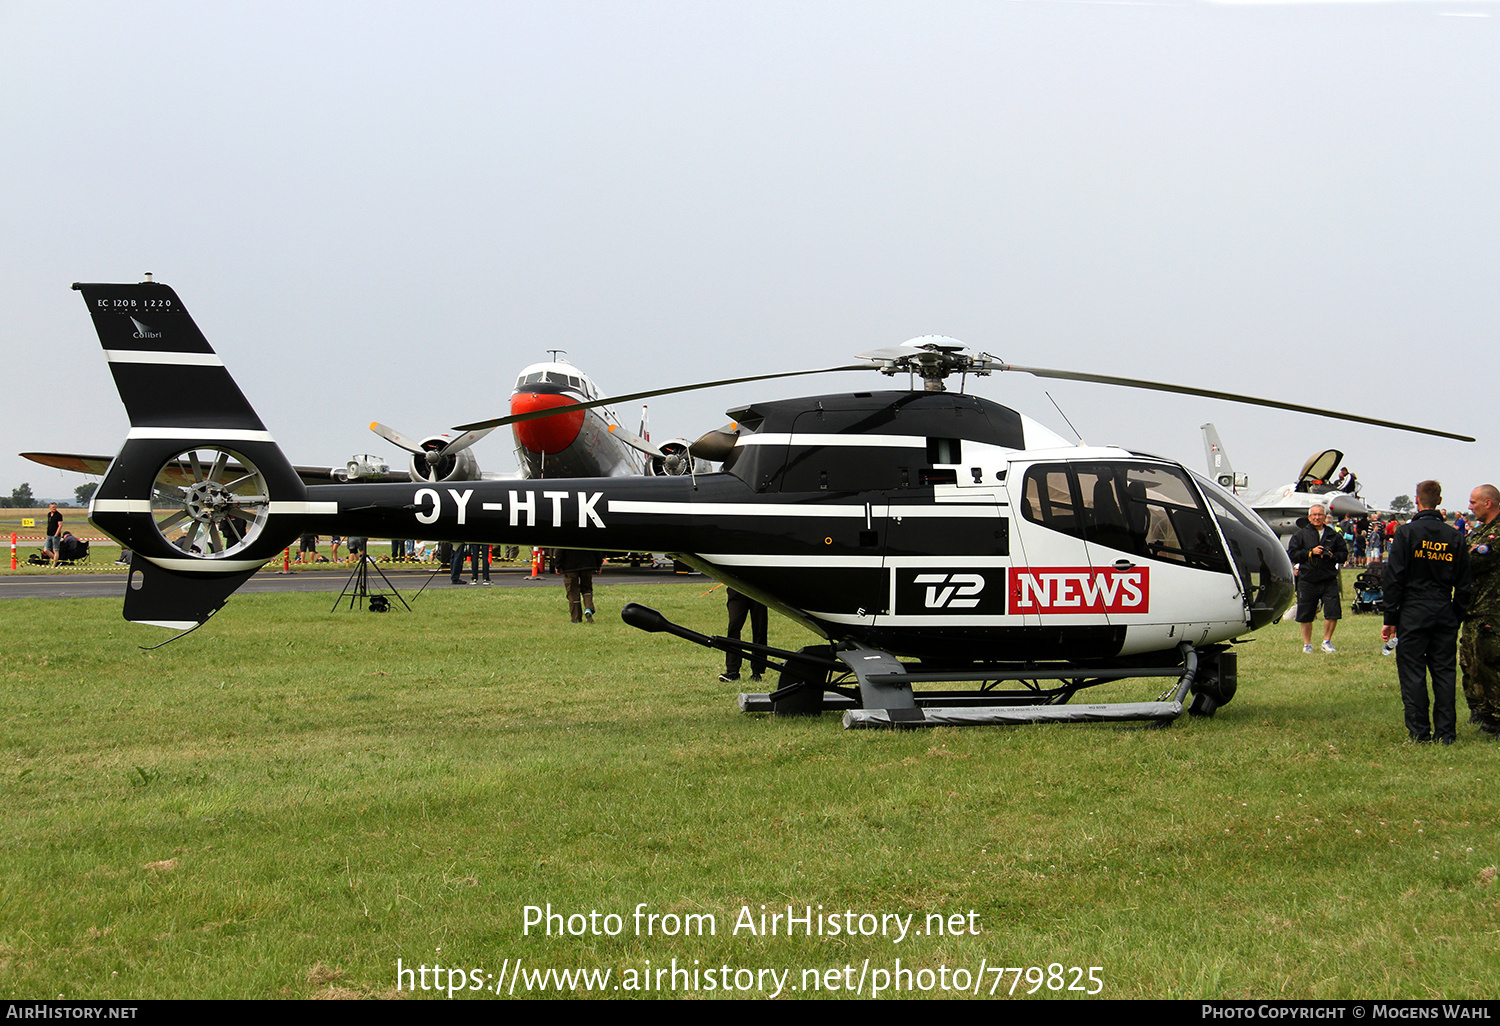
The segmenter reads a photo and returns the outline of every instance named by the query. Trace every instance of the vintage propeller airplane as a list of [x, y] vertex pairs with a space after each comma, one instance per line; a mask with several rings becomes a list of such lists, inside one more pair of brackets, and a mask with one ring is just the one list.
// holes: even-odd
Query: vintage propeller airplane
[[[769, 695], [740, 696], [742, 707], [788, 713], [843, 708], [845, 726], [1176, 718], [1191, 690], [1193, 711], [1207, 715], [1234, 696], [1237, 670], [1229, 642], [1276, 619], [1292, 600], [1291, 565], [1273, 533], [1233, 495], [1172, 461], [1111, 447], [1074, 446], [1018, 411], [944, 387], [949, 376], [1009, 371], [1202, 395], [1330, 416], [1325, 410], [1174, 385], [1006, 364], [936, 336], [873, 352], [860, 364], [661, 389], [568, 405], [587, 408], [723, 384], [841, 370], [874, 370], [923, 378], [920, 391], [863, 391], [757, 403], [730, 412], [733, 424], [694, 443], [694, 456], [723, 462], [723, 471], [703, 476], [546, 478], [536, 481], [304, 485], [169, 286], [145, 284], [80, 284], [132, 426], [92, 502], [91, 520], [134, 552], [124, 610], [127, 620], [189, 630], [204, 622], [255, 571], [300, 533], [511, 541], [552, 547], [664, 551], [763, 601], [828, 639], [797, 653], [767, 648], [781, 685]], [[1065, 707], [1080, 689], [1135, 676], [1172, 678], [1156, 701]], [[754, 646], [695, 633], [635, 604], [621, 612], [631, 625], [718, 648]], [[184, 553], [168, 536], [190, 522], [202, 527], [207, 552]], [[453, 429], [472, 433], [557, 414], [539, 409]], [[916, 691], [913, 684], [977, 682], [978, 690]], [[1350, 415], [1356, 421], [1469, 440], [1464, 436]]]
[[411, 481], [442, 482], [550, 478], [678, 475], [711, 469], [704, 460], [691, 465], [687, 456], [689, 441], [677, 437], [658, 446], [651, 443], [643, 421], [640, 435], [627, 429], [610, 408], [592, 402], [601, 396], [591, 378], [555, 353], [552, 361], [525, 366], [518, 376], [510, 400], [511, 414], [546, 413], [542, 418], [521, 420], [511, 425], [520, 474], [483, 474], [470, 448], [494, 428], [433, 435], [417, 441], [379, 422], [370, 424], [371, 431], [412, 454], [409, 473]]

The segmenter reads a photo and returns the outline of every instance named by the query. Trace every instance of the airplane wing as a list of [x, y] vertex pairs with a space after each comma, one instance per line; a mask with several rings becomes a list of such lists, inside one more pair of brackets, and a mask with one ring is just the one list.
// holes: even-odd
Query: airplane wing
[[[45, 466], [95, 476], [103, 476], [113, 460], [112, 456], [80, 454], [24, 452], [18, 455]], [[388, 483], [409, 481], [406, 472], [390, 472], [383, 476], [362, 476], [352, 481], [348, 480], [343, 467], [329, 467], [297, 465], [292, 467], [305, 484]], [[181, 473], [181, 481], [175, 482], [184, 486], [192, 484], [194, 480], [185, 469]], [[226, 471], [234, 471], [236, 467], [228, 466]]]

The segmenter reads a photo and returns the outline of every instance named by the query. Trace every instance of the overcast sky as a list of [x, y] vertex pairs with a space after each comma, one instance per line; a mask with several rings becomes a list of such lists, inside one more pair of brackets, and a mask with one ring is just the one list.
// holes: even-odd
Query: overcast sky
[[[417, 435], [504, 413], [516, 371], [559, 347], [610, 394], [739, 374], [847, 363], [853, 354], [925, 333], [945, 333], [1012, 362], [1187, 383], [1432, 425], [1480, 436], [1472, 445], [1222, 403], [1014, 376], [984, 380], [977, 390], [1072, 436], [1043, 393], [1048, 389], [1087, 440], [1158, 453], [1204, 469], [1199, 424], [1215, 421], [1234, 464], [1258, 490], [1289, 481], [1312, 451], [1338, 446], [1380, 504], [1435, 475], [1458, 506], [1474, 483], [1496, 480], [1496, 340], [1500, 311], [1500, 4], [1477, 2], [1227, 4], [1069, 2], [637, 3], [0, 3], [0, 176], [6, 396], [0, 403], [0, 491], [28, 480], [39, 496], [68, 497], [83, 479], [17, 459], [22, 449], [115, 453], [128, 427], [74, 281], [137, 281], [146, 270], [173, 286], [293, 462], [341, 464], [354, 452], [403, 457], [365, 427], [373, 419]], [[846, 374], [663, 398], [651, 404], [652, 437], [697, 436], [747, 400], [879, 387], [886, 379]], [[507, 433], [475, 447], [484, 470], [516, 468]]]

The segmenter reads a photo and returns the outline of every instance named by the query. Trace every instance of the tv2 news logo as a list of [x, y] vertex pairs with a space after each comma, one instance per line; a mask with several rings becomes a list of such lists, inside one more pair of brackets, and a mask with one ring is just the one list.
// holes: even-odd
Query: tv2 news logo
[[1149, 567], [1124, 569], [1089, 567], [1013, 567], [1010, 571], [1010, 595], [1012, 612], [1020, 614], [1101, 613], [1143, 613], [1149, 611]]
[[936, 614], [1001, 615], [1005, 613], [1005, 589], [1002, 585], [1004, 568], [989, 567], [981, 569], [964, 568], [935, 570], [901, 569], [897, 572], [896, 607], [898, 614]]

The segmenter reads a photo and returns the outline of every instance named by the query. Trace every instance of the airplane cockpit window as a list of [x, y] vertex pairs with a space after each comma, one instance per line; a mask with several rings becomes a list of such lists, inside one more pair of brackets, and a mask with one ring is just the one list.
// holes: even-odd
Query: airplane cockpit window
[[531, 385], [543, 383], [546, 379], [546, 373], [539, 371], [525, 375], [519, 384], [524, 385]]

